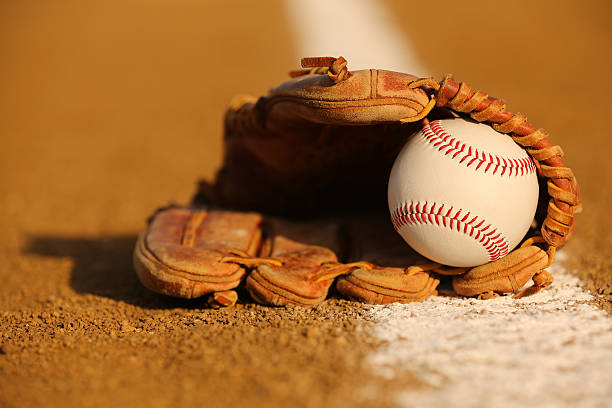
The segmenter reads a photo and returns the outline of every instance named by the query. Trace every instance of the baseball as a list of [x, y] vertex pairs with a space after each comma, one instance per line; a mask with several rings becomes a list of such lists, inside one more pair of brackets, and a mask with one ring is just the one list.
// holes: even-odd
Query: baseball
[[434, 120], [411, 137], [396, 159], [391, 172], [388, 187], [388, 202], [392, 222], [396, 230], [411, 247], [422, 255], [441, 264], [459, 267], [471, 267], [500, 259], [519, 244], [529, 228], [535, 214], [539, 191], [535, 164], [528, 154], [508, 136], [497, 132], [489, 126], [461, 119]]

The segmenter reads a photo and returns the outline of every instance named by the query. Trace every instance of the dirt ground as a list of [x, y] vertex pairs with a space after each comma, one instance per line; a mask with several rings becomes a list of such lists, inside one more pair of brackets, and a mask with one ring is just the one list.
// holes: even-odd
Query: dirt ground
[[[61, 406], [193, 406], [207, 404], [253, 406], [390, 406], [395, 389], [421, 386], [408, 372], [393, 382], [374, 375], [361, 361], [378, 344], [370, 336], [365, 306], [334, 299], [314, 308], [266, 308], [247, 303], [225, 310], [208, 310], [202, 301], [175, 300], [152, 294], [141, 286], [132, 270], [131, 255], [137, 234], [149, 214], [159, 205], [188, 202], [198, 178], [212, 177], [221, 162], [221, 118], [226, 104], [235, 93], [260, 94], [286, 78], [286, 72], [296, 67], [298, 59], [280, 2], [203, 2], [73, 1], [43, 2], [0, 2], [0, 228], [0, 407]], [[431, 10], [418, 10], [404, 2], [388, 0], [388, 6], [425, 63], [439, 77], [446, 72], [507, 101], [511, 110], [527, 112], [533, 124], [547, 128], [553, 141], [560, 144], [581, 185], [584, 208], [573, 239], [567, 246], [568, 264], [598, 297], [600, 306], [612, 311], [612, 240], [609, 231], [612, 170], [608, 124], [611, 111], [606, 95], [612, 94], [609, 7], [606, 1], [566, 2], [518, 2], [506, 9], [493, 2], [446, 2]]]

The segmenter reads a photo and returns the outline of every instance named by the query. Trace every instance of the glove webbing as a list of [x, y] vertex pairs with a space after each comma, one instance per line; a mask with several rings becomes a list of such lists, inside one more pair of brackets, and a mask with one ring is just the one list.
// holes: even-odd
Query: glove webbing
[[548, 244], [555, 247], [565, 244], [572, 232], [574, 223], [574, 215], [580, 211], [581, 207], [577, 182], [571, 169], [566, 167], [562, 159], [563, 151], [559, 146], [552, 145], [543, 129], [537, 129], [527, 121], [525, 115], [511, 113], [505, 109], [506, 105], [503, 101], [489, 96], [481, 91], [473, 92], [467, 83], [458, 83], [448, 74], [440, 84], [432, 97], [436, 99], [436, 106], [449, 108], [455, 111], [469, 114], [471, 118], [479, 122], [489, 122], [497, 132], [511, 135], [515, 142], [524, 147], [534, 160], [542, 176], [548, 179], [547, 183], [548, 193], [551, 197], [548, 207], [546, 217], [542, 224], [541, 231], [542, 236]]

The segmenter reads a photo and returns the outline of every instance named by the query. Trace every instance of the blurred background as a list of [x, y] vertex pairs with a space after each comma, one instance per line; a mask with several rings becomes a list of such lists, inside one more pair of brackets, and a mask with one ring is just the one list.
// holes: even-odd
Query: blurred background
[[[611, 115], [612, 30], [609, 23], [612, 9], [609, 1], [468, 1], [409, 2], [400, 0], [333, 2], [286, 0], [249, 1], [69, 0], [1, 0], [0, 5], [0, 251], [0, 307], [12, 311], [55, 293], [73, 297], [79, 291], [102, 294], [126, 283], [133, 286], [130, 255], [135, 236], [155, 208], [172, 202], [187, 203], [199, 178], [212, 178], [222, 159], [222, 116], [229, 98], [241, 92], [258, 96], [287, 78], [287, 72], [298, 67], [303, 54], [346, 56], [351, 68], [392, 68], [440, 78], [446, 73], [507, 101], [509, 110], [526, 113], [532, 123], [548, 130], [552, 141], [562, 146], [583, 190], [584, 212], [578, 219], [575, 239], [568, 244], [570, 260], [595, 291], [609, 294], [612, 239], [609, 233], [612, 171], [609, 122]], [[374, 12], [380, 30], [392, 30], [392, 36], [374, 37], [365, 25]], [[353, 16], [360, 9], [363, 22]]]

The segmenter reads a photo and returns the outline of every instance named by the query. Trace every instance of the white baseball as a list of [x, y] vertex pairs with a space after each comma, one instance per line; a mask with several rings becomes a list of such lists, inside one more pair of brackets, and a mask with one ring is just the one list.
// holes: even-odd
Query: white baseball
[[396, 230], [412, 248], [424, 256], [441, 264], [460, 267], [476, 266], [501, 258], [514, 248], [525, 235], [534, 217], [539, 194], [536, 168], [530, 156], [508, 136], [497, 132], [489, 126], [461, 119], [435, 120], [411, 137], [398, 156], [392, 168], [388, 186], [388, 201], [392, 221]]

